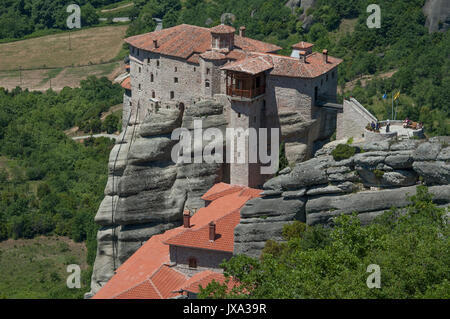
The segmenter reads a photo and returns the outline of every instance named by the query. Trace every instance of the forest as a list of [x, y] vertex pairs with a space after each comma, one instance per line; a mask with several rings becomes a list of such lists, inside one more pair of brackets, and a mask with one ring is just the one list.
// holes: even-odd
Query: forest
[[37, 235], [52, 235], [68, 236], [77, 242], [86, 241], [88, 249], [88, 263], [93, 264], [96, 251], [96, 237], [97, 227], [93, 221], [97, 209], [102, 198], [107, 176], [107, 165], [109, 154], [114, 142], [106, 138], [89, 139], [82, 143], [75, 142], [65, 135], [64, 131], [80, 123], [98, 121], [100, 114], [111, 106], [121, 103], [123, 91], [119, 84], [113, 84], [105, 78], [91, 77], [81, 82], [81, 88], [65, 88], [59, 93], [49, 90], [43, 93], [24, 91], [18, 88], [10, 92], [0, 88], [0, 240], [8, 238], [32, 238]]
[[[213, 282], [200, 291], [199, 298], [289, 299], [344, 298], [375, 298], [390, 299], [431, 298], [448, 299], [450, 295], [450, 253], [450, 226], [445, 220], [446, 210], [433, 204], [431, 196], [425, 186], [418, 186], [416, 195], [410, 197], [411, 205], [404, 209], [392, 209], [379, 216], [369, 226], [362, 226], [357, 216], [342, 215], [335, 219], [335, 224], [332, 229], [321, 225], [309, 226], [297, 221], [283, 228], [284, 244], [268, 240], [259, 260], [243, 255], [236, 256], [222, 264], [225, 276], [240, 284], [229, 290], [225, 284]], [[379, 282], [373, 277], [368, 280], [369, 276], [374, 273], [373, 266], [377, 264], [379, 272]], [[369, 286], [376, 283], [381, 289]]]

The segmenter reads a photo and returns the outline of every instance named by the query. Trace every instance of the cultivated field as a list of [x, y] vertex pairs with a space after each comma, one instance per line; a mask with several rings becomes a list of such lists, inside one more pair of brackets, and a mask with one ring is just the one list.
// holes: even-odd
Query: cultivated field
[[51, 87], [55, 90], [59, 90], [66, 86], [74, 87], [78, 86], [80, 81], [90, 75], [101, 76], [106, 76], [111, 79], [122, 71], [123, 66], [120, 61], [113, 62], [121, 50], [127, 25], [92, 28], [78, 31], [73, 31], [15, 42], [0, 44], [0, 86], [9, 89], [19, 86], [33, 90], [46, 90]]

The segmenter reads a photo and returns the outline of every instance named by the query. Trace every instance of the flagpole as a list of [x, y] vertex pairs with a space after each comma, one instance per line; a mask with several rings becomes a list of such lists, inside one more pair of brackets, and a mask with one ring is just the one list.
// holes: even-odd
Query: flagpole
[[393, 119], [393, 109], [394, 111], [393, 104], [393, 100], [394, 102], [393, 96], [393, 92], [391, 93], [392, 103], [391, 118], [392, 121]]

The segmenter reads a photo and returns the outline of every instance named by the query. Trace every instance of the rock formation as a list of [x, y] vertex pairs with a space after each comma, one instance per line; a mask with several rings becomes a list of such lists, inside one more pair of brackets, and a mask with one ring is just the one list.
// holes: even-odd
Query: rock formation
[[428, 28], [430, 32], [441, 31], [443, 32], [449, 29], [450, 25], [450, 2], [447, 0], [427, 0], [423, 8], [424, 15], [426, 16], [426, 21], [425, 26]]
[[126, 127], [110, 155], [108, 180], [105, 190], [105, 197], [98, 210], [95, 220], [101, 227], [97, 236], [98, 246], [91, 284], [92, 291], [86, 296], [88, 297], [96, 293], [101, 286], [109, 280], [117, 267], [129, 257], [147, 240], [153, 235], [181, 225], [183, 211], [187, 208], [193, 210], [204, 206], [204, 201], [199, 198], [217, 182], [224, 180], [222, 164], [194, 164], [175, 164], [171, 158], [171, 150], [177, 141], [171, 140], [172, 131], [179, 126], [193, 130], [193, 120], [202, 118], [203, 128], [213, 127], [225, 130], [226, 121], [222, 105], [212, 101], [204, 101], [190, 106], [186, 109], [162, 109], [148, 117], [141, 123]]
[[241, 221], [235, 230], [235, 254], [243, 253], [257, 257], [267, 240], [282, 240], [281, 232], [284, 225], [294, 220], [300, 220], [310, 225], [319, 224], [332, 224], [334, 216], [356, 212], [364, 225], [391, 207], [403, 207], [409, 204], [407, 197], [416, 194], [416, 184], [422, 183], [428, 186], [436, 204], [448, 206], [450, 202], [450, 148], [448, 144], [438, 139], [432, 139], [428, 141], [408, 140], [397, 142], [368, 143], [360, 146], [361, 152], [345, 160], [337, 161], [330, 155], [337, 143], [330, 143], [316, 153], [314, 158], [281, 171], [280, 175], [264, 183], [263, 197], [250, 200], [241, 211]]

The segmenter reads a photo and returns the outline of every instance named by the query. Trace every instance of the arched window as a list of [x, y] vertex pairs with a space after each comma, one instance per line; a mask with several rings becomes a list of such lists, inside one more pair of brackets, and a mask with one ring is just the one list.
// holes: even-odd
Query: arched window
[[152, 98], [155, 98], [155, 91], [152, 91]]
[[209, 80], [206, 80], [205, 83], [205, 87], [208, 88], [210, 87], [210, 83]]
[[151, 74], [151, 82], [155, 81], [154, 80], [154, 76], [152, 72]]
[[197, 259], [194, 257], [190, 257], [188, 263], [189, 261], [189, 267], [192, 268], [197, 268]]

